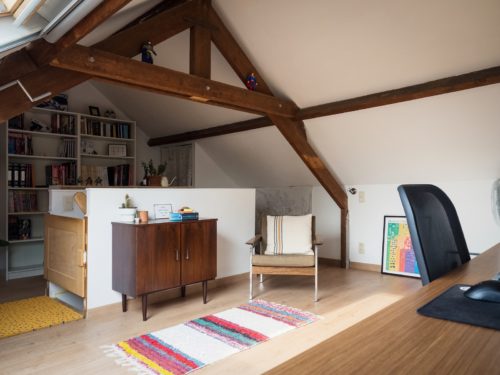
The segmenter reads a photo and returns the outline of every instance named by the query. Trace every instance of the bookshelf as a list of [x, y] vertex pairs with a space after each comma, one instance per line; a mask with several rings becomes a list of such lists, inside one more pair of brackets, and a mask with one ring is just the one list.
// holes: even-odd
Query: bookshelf
[[0, 214], [4, 224], [0, 225], [0, 238], [8, 239], [10, 244], [0, 255], [0, 276], [7, 280], [43, 274], [44, 215], [49, 209], [49, 187], [65, 185], [118, 186], [135, 185], [136, 122], [43, 108], [32, 109], [0, 125], [0, 154], [2, 158], [0, 169]]

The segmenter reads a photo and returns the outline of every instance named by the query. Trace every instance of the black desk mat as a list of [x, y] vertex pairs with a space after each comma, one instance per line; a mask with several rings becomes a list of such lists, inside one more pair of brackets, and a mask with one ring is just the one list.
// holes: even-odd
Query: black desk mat
[[478, 326], [500, 330], [500, 303], [479, 301], [473, 300], [464, 296], [464, 291], [459, 288], [469, 286], [460, 284], [452, 287], [425, 305], [419, 308], [417, 312], [426, 316], [441, 319]]

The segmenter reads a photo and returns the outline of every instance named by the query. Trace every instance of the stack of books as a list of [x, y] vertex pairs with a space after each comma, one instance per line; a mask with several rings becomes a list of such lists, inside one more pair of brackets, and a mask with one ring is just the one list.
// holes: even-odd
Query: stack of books
[[170, 221], [179, 221], [198, 220], [199, 218], [199, 214], [191, 209], [182, 209], [178, 211], [180, 212], [170, 213]]

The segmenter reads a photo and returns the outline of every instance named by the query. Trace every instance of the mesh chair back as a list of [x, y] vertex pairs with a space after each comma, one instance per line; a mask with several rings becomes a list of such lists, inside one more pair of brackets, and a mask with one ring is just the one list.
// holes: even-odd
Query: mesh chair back
[[431, 185], [400, 185], [398, 190], [408, 222], [412, 243], [420, 272], [423, 286], [470, 260], [470, 256], [459, 220], [456, 210], [448, 196], [438, 187]]

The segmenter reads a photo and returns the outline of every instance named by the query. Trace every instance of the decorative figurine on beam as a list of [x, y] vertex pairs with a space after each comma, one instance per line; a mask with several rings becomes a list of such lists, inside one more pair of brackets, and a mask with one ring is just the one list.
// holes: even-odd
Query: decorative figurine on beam
[[255, 91], [257, 84], [255, 73], [252, 72], [252, 73], [247, 76], [246, 85], [247, 88], [252, 91]]
[[153, 55], [157, 55], [151, 42], [147, 41], [142, 44], [141, 49], [141, 56], [142, 62], [147, 62], [145, 63], [153, 64]]

